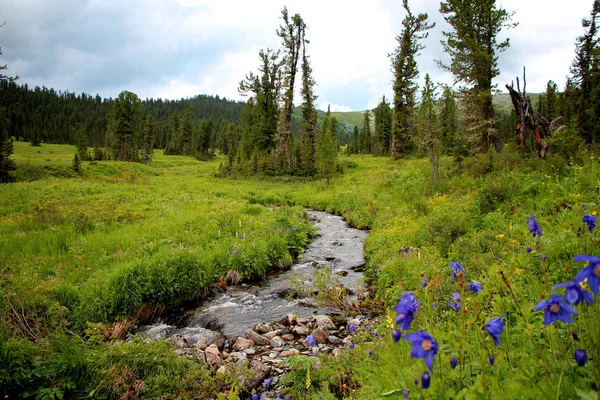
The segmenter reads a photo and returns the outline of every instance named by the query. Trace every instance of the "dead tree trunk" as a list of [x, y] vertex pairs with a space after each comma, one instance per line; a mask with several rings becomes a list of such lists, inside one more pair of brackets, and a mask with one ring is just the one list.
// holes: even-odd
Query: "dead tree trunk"
[[516, 133], [520, 138], [520, 145], [522, 148], [525, 144], [526, 127], [533, 132], [538, 158], [544, 158], [547, 151], [547, 138], [551, 137], [554, 132], [558, 132], [564, 129], [563, 125], [558, 126], [562, 118], [561, 116], [557, 117], [553, 121], [549, 122], [532, 107], [530, 98], [526, 96], [526, 86], [525, 67], [523, 70], [523, 91], [521, 92], [518, 76], [517, 79], [517, 89], [515, 92], [513, 83], [510, 85], [505, 85], [508, 90], [511, 97], [512, 103], [519, 120], [516, 129]]

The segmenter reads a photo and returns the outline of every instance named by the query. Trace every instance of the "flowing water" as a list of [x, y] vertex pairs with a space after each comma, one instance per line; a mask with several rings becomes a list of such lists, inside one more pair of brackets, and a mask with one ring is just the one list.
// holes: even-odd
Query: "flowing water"
[[[300, 292], [311, 292], [318, 287], [318, 276], [323, 277], [329, 276], [338, 284], [342, 284], [353, 291], [363, 278], [363, 273], [354, 270], [364, 264], [363, 253], [363, 242], [368, 232], [348, 227], [341, 217], [317, 211], [309, 211], [318, 229], [316, 237], [303, 254], [290, 269], [275, 275], [256, 285], [243, 284], [231, 287], [222, 293], [218, 293], [202, 302], [197, 308], [186, 311], [182, 323], [175, 326], [160, 322], [141, 328], [139, 332], [153, 339], [168, 338], [177, 333], [185, 337], [191, 345], [195, 344], [200, 333], [205, 329], [219, 330], [227, 337], [241, 336], [246, 329], [251, 329], [255, 324], [279, 321], [289, 313], [306, 316], [340, 311], [331, 309], [320, 309], [310, 306], [315, 300], [311, 298], [291, 298], [289, 293]], [[323, 273], [323, 267], [331, 268], [331, 274]]]

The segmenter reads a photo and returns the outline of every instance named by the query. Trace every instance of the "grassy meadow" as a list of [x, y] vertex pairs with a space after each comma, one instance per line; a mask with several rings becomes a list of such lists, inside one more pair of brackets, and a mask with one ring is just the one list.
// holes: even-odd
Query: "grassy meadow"
[[[539, 302], [565, 290], [552, 287], [573, 279], [587, 263], [572, 261], [576, 254], [600, 255], [597, 237], [582, 221], [583, 214], [597, 215], [600, 166], [592, 154], [578, 154], [576, 160], [549, 156], [545, 161], [523, 156], [510, 146], [501, 154], [484, 154], [458, 163], [442, 157], [439, 182], [432, 182], [432, 170], [426, 159], [395, 160], [366, 156], [338, 157], [343, 173], [326, 182], [292, 177], [220, 178], [219, 159], [203, 163], [189, 157], [165, 156], [159, 151], [150, 165], [110, 162], [83, 162], [80, 176], [72, 170], [74, 146], [44, 144], [41, 148], [17, 141], [14, 154], [19, 182], [0, 186], [0, 392], [11, 398], [121, 398], [142, 381], [139, 398], [210, 398], [236, 384], [236, 376], [217, 375], [195, 362], [177, 357], [168, 343], [114, 342], [105, 338], [120, 338], [131, 325], [151, 319], [156, 314], [201, 297], [210, 283], [262, 279], [268, 271], [289, 266], [314, 233], [302, 207], [310, 207], [343, 216], [354, 227], [371, 229], [365, 244], [366, 270], [376, 297], [387, 311], [379, 317], [380, 323], [355, 335], [354, 348], [341, 356], [291, 360], [287, 386], [279, 391], [294, 398], [400, 399], [409, 391], [410, 398], [532, 398], [600, 399], [600, 305], [579, 304], [572, 323], [543, 324], [545, 311], [532, 311]], [[409, 340], [392, 341], [392, 330], [397, 329], [394, 308], [403, 292], [412, 292], [420, 304], [409, 332], [427, 331], [438, 343], [429, 389], [423, 389], [419, 381], [427, 368], [421, 360], [412, 358]], [[484, 327], [488, 321], [502, 316], [505, 324], [497, 347]], [[532, 211], [543, 233], [534, 238], [527, 228]], [[585, 348], [589, 362], [580, 368], [573, 353]], [[464, 273], [452, 280], [451, 261], [464, 265]], [[482, 292], [468, 291], [473, 280], [482, 284]]]

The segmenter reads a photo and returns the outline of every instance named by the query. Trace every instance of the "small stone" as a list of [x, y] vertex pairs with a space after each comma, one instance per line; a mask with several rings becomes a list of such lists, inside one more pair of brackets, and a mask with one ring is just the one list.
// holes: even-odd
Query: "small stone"
[[298, 316], [296, 314], [290, 313], [287, 316], [287, 317], [289, 324], [290, 325], [294, 325], [296, 323]]
[[350, 319], [352, 320], [348, 321], [348, 326], [353, 325], [358, 328], [360, 326], [361, 322], [360, 320], [355, 318], [356, 319]]
[[205, 351], [206, 359], [208, 365], [215, 368], [219, 368], [222, 364], [222, 359], [219, 351], [217, 346], [214, 344], [210, 344]]
[[270, 371], [270, 367], [267, 365], [257, 360], [251, 360], [249, 367], [250, 372], [251, 370], [251, 375], [243, 378], [241, 382], [241, 385], [245, 390], [250, 391], [258, 386], [266, 377]]
[[334, 345], [338, 345], [342, 343], [342, 339], [339, 338], [339, 337], [332, 335], [330, 335], [327, 339], [329, 343], [330, 343]]
[[299, 354], [300, 352], [296, 349], [289, 349], [291, 350], [284, 351], [279, 354], [279, 356], [283, 358]]
[[169, 338], [169, 340], [175, 348], [189, 348], [190, 346], [186, 338], [179, 334], [176, 334]]
[[224, 347], [225, 340], [224, 336], [217, 332], [206, 329], [200, 333], [196, 346], [198, 348], [202, 350], [206, 349], [209, 345], [214, 344], [220, 349]]
[[296, 322], [300, 325], [306, 325], [311, 321], [307, 318], [303, 317], [299, 317]]
[[326, 329], [336, 330], [336, 326], [335, 325], [327, 315], [316, 315], [315, 318], [315, 322], [317, 326], [318, 327], [322, 327]]
[[274, 359], [278, 357], [279, 355], [279, 353], [274, 351], [275, 352], [271, 352], [268, 357], [271, 359]]
[[226, 374], [228, 371], [228, 369], [226, 365], [224, 365], [220, 367], [217, 370], [217, 374]]
[[342, 353], [343, 350], [339, 348], [335, 348], [334, 350], [333, 348], [332, 355], [333, 355], [337, 357], [338, 356]]
[[249, 355], [254, 355], [256, 352], [257, 351], [253, 348], [249, 348], [244, 351], [244, 352]]
[[295, 337], [294, 336], [293, 334], [284, 334], [286, 335], [282, 335], [281, 338], [286, 341], [293, 341]]
[[244, 353], [240, 352], [234, 352], [230, 353], [230, 360], [237, 363], [242, 361], [246, 359], [247, 357], [248, 356]]
[[317, 327], [312, 333], [312, 335], [317, 342], [320, 343], [325, 343], [328, 337], [329, 337], [329, 333], [327, 329], [323, 327]]
[[279, 335], [281, 332], [281, 330], [277, 329], [279, 330], [275, 330], [265, 333], [263, 336], [269, 340], [270, 340], [274, 337]]
[[223, 359], [228, 359], [230, 355], [228, 352], [224, 351], [222, 351], [222, 355]]
[[294, 327], [292, 331], [296, 334], [300, 336], [308, 336], [310, 332], [310, 330], [307, 326], [303, 325], [296, 325], [298, 326]]
[[258, 324], [254, 326], [253, 330], [258, 333], [260, 334], [264, 334], [273, 330], [269, 324]]
[[242, 351], [247, 349], [253, 346], [254, 345], [254, 341], [250, 339], [247, 339], [242, 337], [238, 337], [238, 338], [234, 344], [233, 347], [234, 350]]
[[244, 333], [244, 337], [253, 341], [255, 344], [260, 345], [268, 345], [270, 341], [256, 332], [248, 329]]
[[350, 345], [348, 344], [352, 343], [352, 337], [345, 337], [342, 342], [345, 345]]

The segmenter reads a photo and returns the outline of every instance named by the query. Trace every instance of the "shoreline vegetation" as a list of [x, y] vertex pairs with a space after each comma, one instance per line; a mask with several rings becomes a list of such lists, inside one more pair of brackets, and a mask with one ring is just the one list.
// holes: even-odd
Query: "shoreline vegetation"
[[[539, 303], [566, 292], [553, 286], [573, 280], [586, 263], [573, 261], [574, 255], [599, 255], [596, 232], [581, 220], [584, 215], [595, 216], [598, 206], [598, 163], [592, 153], [582, 152], [570, 161], [551, 155], [544, 160], [524, 157], [509, 145], [501, 154], [489, 153], [463, 159], [460, 166], [451, 157], [441, 157], [438, 182], [431, 181], [431, 166], [426, 159], [391, 160], [383, 157], [353, 156], [338, 159], [345, 172], [335, 174], [329, 184], [300, 177], [221, 178], [218, 173], [221, 156], [209, 162], [182, 156], [166, 156], [156, 150], [152, 163], [82, 162], [80, 175], [72, 174], [73, 146], [45, 144], [38, 148], [16, 141], [14, 157], [21, 182], [3, 185], [0, 194], [0, 253], [2, 268], [0, 338], [0, 390], [11, 398], [119, 398], [126, 395], [142, 398], [212, 398], [237, 386], [245, 368], [219, 375], [198, 362], [177, 357], [168, 342], [111, 341], [111, 334], [129, 329], [123, 317], [141, 317], [199, 296], [208, 283], [262, 278], [268, 268], [288, 266], [314, 233], [302, 206], [341, 215], [352, 227], [371, 229], [365, 243], [366, 272], [377, 300], [386, 306], [381, 325], [361, 327], [352, 337], [352, 346], [338, 356], [294, 356], [285, 383], [264, 393], [299, 398], [399, 398], [407, 389], [412, 397], [457, 398], [546, 398], [595, 398], [599, 369], [598, 302], [573, 306], [578, 315], [546, 326], [544, 311], [534, 312]], [[402, 337], [424, 331], [436, 341], [433, 368], [411, 357], [411, 341], [397, 338], [397, 329]], [[409, 291], [419, 304], [408, 327], [397, 319], [398, 300]], [[530, 211], [543, 235], [531, 236]], [[498, 334], [498, 319], [489, 335], [485, 324], [500, 317], [504, 325]], [[450, 262], [459, 263], [465, 275], [454, 278]], [[470, 292], [472, 282], [480, 284], [481, 291]], [[582, 285], [589, 292], [593, 281]]]

